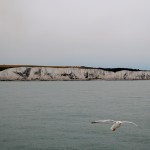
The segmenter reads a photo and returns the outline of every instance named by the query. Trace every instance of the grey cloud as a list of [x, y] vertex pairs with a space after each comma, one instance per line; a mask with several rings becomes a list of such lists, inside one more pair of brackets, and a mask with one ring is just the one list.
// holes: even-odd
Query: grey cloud
[[0, 0], [0, 52], [1, 50], [0, 61], [1, 64], [30, 64], [53, 65], [79, 65], [117, 67], [140, 67], [150, 69], [146, 66], [150, 61], [148, 57], [150, 54], [150, 45], [149, 41], [150, 37], [150, 9], [149, 11], [150, 4], [150, 0], [128, 0], [124, 1], [116, 0], [75, 0], [12, 0]]

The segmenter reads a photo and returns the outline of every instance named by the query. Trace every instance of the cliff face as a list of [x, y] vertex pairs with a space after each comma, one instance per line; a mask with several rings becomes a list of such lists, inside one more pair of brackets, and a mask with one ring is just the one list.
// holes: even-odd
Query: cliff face
[[124, 70], [115, 72], [102, 70], [103, 69], [93, 69], [75, 68], [59, 68], [41, 67], [19, 67], [15, 68], [12, 68], [1, 71], [0, 72], [0, 79], [1, 81], [10, 80], [46, 80], [90, 80], [99, 79], [104, 80], [150, 80], [150, 71], [134, 71]]

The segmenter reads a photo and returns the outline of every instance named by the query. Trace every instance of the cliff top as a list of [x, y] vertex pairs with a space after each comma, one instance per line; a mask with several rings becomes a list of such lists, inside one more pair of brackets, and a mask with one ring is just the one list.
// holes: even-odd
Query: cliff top
[[31, 65], [0, 65], [0, 71], [2, 71], [6, 69], [12, 68], [23, 67], [42, 67], [57, 68], [74, 68], [89, 69], [99, 69], [107, 71], [116, 72], [125, 70], [130, 71], [142, 71], [138, 69], [126, 68], [103, 68], [99, 67], [97, 68], [93, 67], [79, 66], [45, 66]]

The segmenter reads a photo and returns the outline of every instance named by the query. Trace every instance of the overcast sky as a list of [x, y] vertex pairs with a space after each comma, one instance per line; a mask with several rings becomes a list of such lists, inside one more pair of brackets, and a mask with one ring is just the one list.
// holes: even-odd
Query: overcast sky
[[106, 67], [124, 67], [146, 69], [150, 69], [150, 0], [0, 0], [0, 64], [21, 64], [44, 65], [64, 65]]

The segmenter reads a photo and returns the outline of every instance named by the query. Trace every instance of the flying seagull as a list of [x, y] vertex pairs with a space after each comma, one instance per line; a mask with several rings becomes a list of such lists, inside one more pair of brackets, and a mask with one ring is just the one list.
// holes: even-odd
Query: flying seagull
[[113, 124], [110, 129], [113, 131], [114, 131], [118, 128], [124, 123], [128, 123], [132, 124], [136, 126], [138, 126], [138, 125], [132, 122], [128, 121], [122, 121], [108, 120], [99, 120], [91, 122], [92, 124], [97, 123], [112, 123]]

